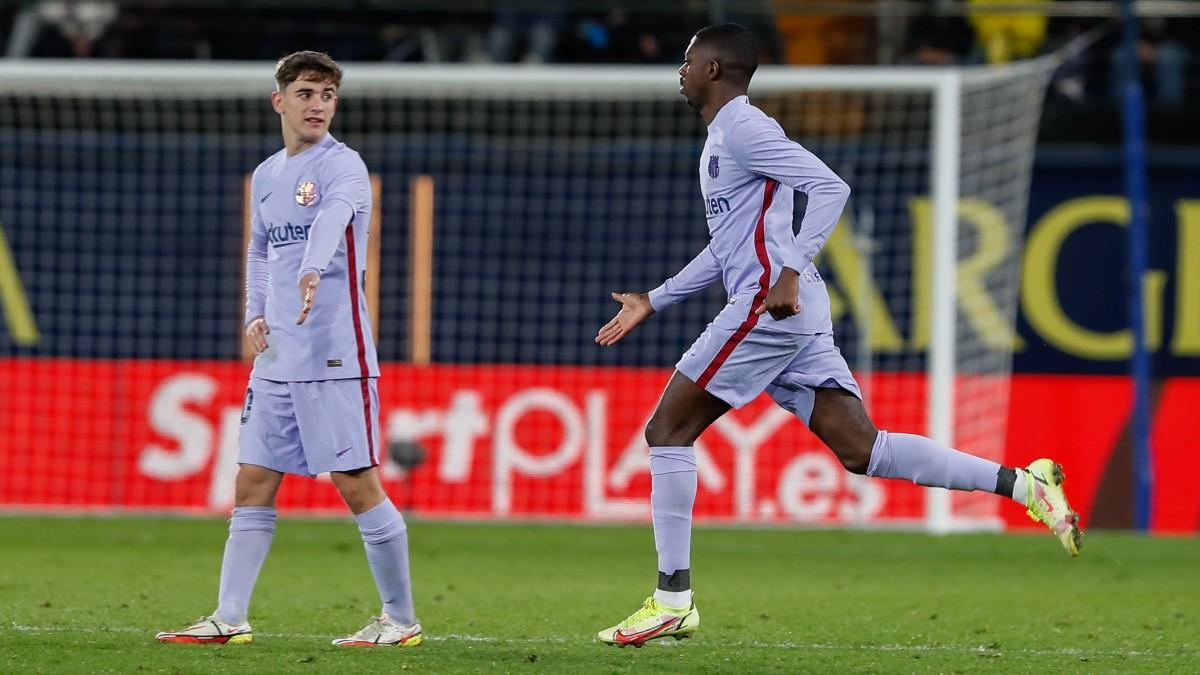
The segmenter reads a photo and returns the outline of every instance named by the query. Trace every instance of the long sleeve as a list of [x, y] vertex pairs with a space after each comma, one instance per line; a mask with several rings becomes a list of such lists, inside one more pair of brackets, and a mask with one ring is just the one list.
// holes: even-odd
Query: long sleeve
[[650, 302], [655, 311], [660, 311], [666, 307], [681, 301], [687, 297], [707, 287], [721, 278], [722, 270], [720, 263], [711, 250], [711, 246], [707, 246], [682, 269], [682, 270], [649, 293]]
[[850, 187], [810, 151], [787, 137], [772, 119], [769, 124], [741, 122], [733, 126], [729, 133], [727, 148], [736, 161], [746, 170], [778, 181], [782, 184], [807, 195], [807, 206], [800, 231], [791, 250], [785, 253], [784, 265], [798, 271], [803, 271], [813, 260], [831, 234], [850, 195]]
[[269, 282], [269, 272], [267, 250], [267, 232], [260, 219], [256, 209], [251, 218], [251, 233], [246, 255], [245, 289], [246, 299], [244, 326], [258, 316], [265, 316], [266, 301]]
[[302, 277], [310, 272], [316, 272], [319, 276], [328, 267], [345, 234], [346, 227], [355, 214], [350, 204], [342, 200], [329, 200], [314, 219], [309, 232], [304, 256], [301, 262], [299, 276]]
[[356, 211], [369, 210], [371, 197], [369, 175], [365, 165], [357, 153], [345, 153], [330, 161], [326, 169], [328, 177], [325, 182], [328, 186], [319, 211], [313, 221], [299, 273], [301, 277], [310, 272], [324, 273], [342, 240], [346, 227], [351, 221]]

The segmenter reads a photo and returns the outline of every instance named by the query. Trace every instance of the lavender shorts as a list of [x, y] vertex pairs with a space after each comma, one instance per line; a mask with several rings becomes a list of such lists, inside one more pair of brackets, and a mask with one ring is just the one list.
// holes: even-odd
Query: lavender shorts
[[810, 420], [817, 388], [841, 388], [862, 399], [860, 389], [830, 333], [812, 334], [795, 334], [759, 328], [719, 327], [714, 321], [675, 365], [677, 370], [710, 393], [736, 408], [740, 408], [765, 391], [782, 407], [796, 415], [806, 423]]
[[378, 396], [375, 378], [330, 380], [307, 382], [278, 382], [252, 377], [246, 395], [241, 418], [238, 463], [259, 465], [279, 472], [310, 476], [331, 471], [349, 471], [378, 465]]

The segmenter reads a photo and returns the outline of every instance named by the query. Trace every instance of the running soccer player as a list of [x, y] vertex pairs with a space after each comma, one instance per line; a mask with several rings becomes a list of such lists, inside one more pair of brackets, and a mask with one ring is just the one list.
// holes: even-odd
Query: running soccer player
[[234, 507], [223, 559], [216, 612], [181, 631], [157, 633], [157, 641], [175, 643], [249, 643], [254, 638], [246, 615], [254, 586], [272, 541], [276, 522], [275, 497], [285, 472], [311, 477], [327, 471], [357, 522], [383, 606], [382, 614], [355, 634], [332, 641], [339, 646], [416, 646], [424, 639], [413, 610], [405, 521], [382, 488], [378, 472], [378, 363], [363, 290], [372, 199], [368, 171], [359, 155], [328, 133], [336, 111], [342, 71], [326, 54], [304, 51], [289, 55], [277, 63], [272, 105], [280, 117], [285, 147], [256, 167], [252, 181], [252, 234], [247, 252], [245, 334], [257, 355], [243, 407]]
[[[986, 490], [1015, 500], [1055, 533], [1070, 555], [1078, 555], [1081, 541], [1078, 519], [1065, 499], [1061, 466], [1042, 458], [1022, 469], [1008, 467], [940, 445], [925, 437], [876, 429], [864, 408], [858, 386], [833, 340], [829, 298], [822, 278], [812, 262], [834, 228], [851, 192], [847, 185], [817, 157], [787, 137], [777, 122], [749, 102], [747, 92], [760, 53], [753, 35], [745, 27], [729, 24], [706, 27], [694, 35], [679, 71], [681, 93], [707, 124], [708, 134], [698, 167], [711, 242], [676, 275], [649, 293], [612, 293], [622, 309], [599, 331], [595, 341], [604, 346], [616, 344], [647, 317], [722, 279], [731, 299], [678, 363], [644, 432], [650, 451], [652, 517], [658, 560], [658, 588], [637, 612], [597, 636], [603, 643], [640, 646], [649, 639], [690, 636], [700, 624], [690, 589], [690, 544], [692, 510], [697, 488], [695, 439], [731, 407], [741, 407], [765, 391], [782, 407], [797, 416], [830, 448], [849, 472], [879, 477], [906, 479], [921, 485], [960, 490]], [[807, 207], [799, 234], [793, 234], [793, 190], [807, 194]]]

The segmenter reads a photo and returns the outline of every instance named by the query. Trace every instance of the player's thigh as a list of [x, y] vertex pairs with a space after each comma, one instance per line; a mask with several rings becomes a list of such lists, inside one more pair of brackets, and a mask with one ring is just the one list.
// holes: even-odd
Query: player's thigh
[[847, 469], [854, 471], [864, 468], [877, 432], [866, 411], [861, 399], [861, 391], [848, 366], [834, 342], [831, 334], [808, 336], [805, 344], [793, 360], [767, 389], [770, 396], [781, 406], [797, 416], [842, 460]]
[[730, 408], [728, 404], [700, 387], [686, 376], [676, 370], [669, 381], [646, 427], [645, 436], [648, 445], [652, 447], [675, 446], [690, 446], [703, 431]]
[[796, 415], [811, 429], [814, 425], [814, 414], [819, 423], [826, 415], [816, 413], [815, 405], [818, 392], [825, 389], [846, 391], [854, 398], [861, 399], [860, 389], [848, 365], [833, 340], [832, 334], [800, 335], [801, 343], [794, 356], [770, 384], [767, 389], [768, 394], [782, 407]]
[[797, 335], [759, 329], [744, 330], [741, 326], [725, 325], [720, 321], [713, 321], [677, 363], [676, 372], [665, 391], [647, 428], [647, 441], [651, 446], [674, 445], [690, 445], [709, 425], [732, 407], [741, 407], [758, 396], [794, 356], [798, 342]]
[[251, 378], [244, 402], [239, 433], [239, 452], [237, 460], [239, 464], [263, 467], [277, 472], [304, 475], [313, 475], [305, 461], [295, 409], [288, 383]]
[[314, 473], [352, 471], [378, 465], [378, 392], [375, 378], [348, 379], [290, 383], [304, 456], [310, 470]]
[[878, 433], [861, 400], [854, 393], [839, 387], [823, 387], [815, 390], [815, 402], [809, 428], [843, 460], [867, 460]]

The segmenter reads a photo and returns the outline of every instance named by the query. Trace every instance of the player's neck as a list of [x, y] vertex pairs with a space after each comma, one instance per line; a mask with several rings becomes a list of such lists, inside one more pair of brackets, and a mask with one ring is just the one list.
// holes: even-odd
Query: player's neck
[[728, 103], [737, 97], [746, 95], [746, 92], [732, 89], [722, 89], [718, 90], [714, 90], [711, 97], [701, 109], [701, 116], [706, 126], [711, 125], [713, 121], [721, 109]]
[[289, 137], [286, 133], [284, 137], [286, 153], [288, 157], [292, 157], [320, 144], [324, 140], [326, 135], [324, 134], [314, 140], [310, 141], [298, 136]]

